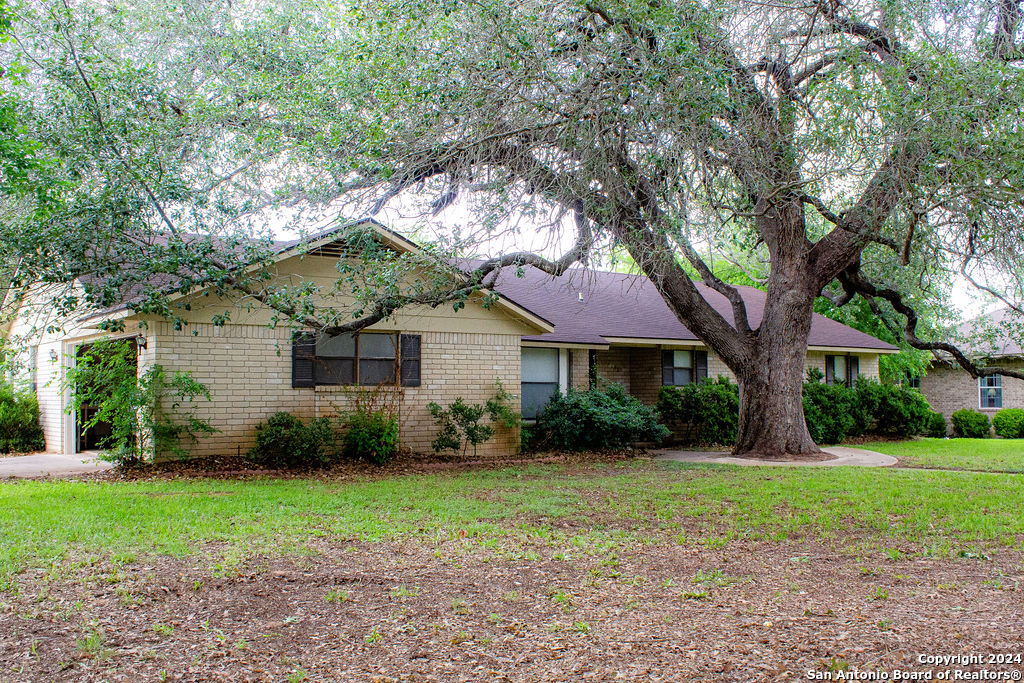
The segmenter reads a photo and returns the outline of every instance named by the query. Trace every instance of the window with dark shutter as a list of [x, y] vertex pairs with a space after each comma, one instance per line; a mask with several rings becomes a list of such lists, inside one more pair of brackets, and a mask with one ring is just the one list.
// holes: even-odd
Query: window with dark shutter
[[685, 386], [697, 380], [697, 355], [704, 353], [704, 376], [706, 377], [707, 370], [706, 365], [706, 352], [698, 352], [690, 350], [662, 350], [662, 384], [666, 386]]
[[293, 335], [292, 348], [292, 388], [306, 388], [315, 386], [314, 370], [316, 347], [314, 333], [300, 332]]
[[400, 386], [420, 386], [421, 378], [421, 335], [413, 334], [401, 334], [400, 339]]
[[835, 356], [827, 355], [825, 358], [825, 380], [826, 384], [833, 384], [835, 380]]

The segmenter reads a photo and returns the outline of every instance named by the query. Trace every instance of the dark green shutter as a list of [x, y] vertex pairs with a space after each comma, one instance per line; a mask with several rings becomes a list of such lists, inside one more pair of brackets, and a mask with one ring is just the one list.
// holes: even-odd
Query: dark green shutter
[[421, 376], [421, 335], [411, 334], [400, 334], [400, 386], [420, 386]]
[[708, 378], [708, 356], [707, 351], [694, 351], [695, 378], [697, 382], [702, 382]]
[[293, 335], [292, 348], [292, 388], [307, 388], [315, 386], [314, 369], [316, 346], [314, 333], [300, 332]]
[[827, 384], [833, 384], [835, 377], [834, 378], [835, 372], [834, 368], [835, 366], [835, 357], [828, 354], [825, 358], [825, 380]]
[[674, 354], [672, 350], [662, 350], [662, 384], [665, 386], [670, 386], [674, 385]]
[[851, 387], [855, 380], [859, 375], [859, 357], [855, 356], [847, 356], [847, 369], [848, 375], [847, 380]]

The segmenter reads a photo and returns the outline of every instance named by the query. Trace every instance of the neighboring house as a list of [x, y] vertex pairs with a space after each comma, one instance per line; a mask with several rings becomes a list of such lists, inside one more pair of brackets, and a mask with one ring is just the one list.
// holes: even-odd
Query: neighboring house
[[[933, 408], [948, 417], [955, 411], [961, 409], [979, 410], [991, 417], [1002, 408], [1024, 408], [1024, 380], [996, 375], [974, 378], [953, 360], [934, 360], [924, 377], [912, 379], [913, 384], [919, 387]], [[1003, 325], [1009, 321], [1010, 310], [1004, 308], [969, 321], [959, 328], [958, 336], [974, 340], [964, 348], [970, 355], [984, 359], [987, 364], [1024, 370], [1024, 352], [1019, 343], [1005, 335]]]
[[[81, 317], [59, 330], [47, 328], [57, 322], [39, 292], [24, 292], [7, 336], [23, 340], [21, 381], [37, 387], [48, 451], [75, 452], [90, 447], [89, 434], [82, 434], [62, 380], [81, 347], [104, 335], [96, 328], [102, 321], [123, 319], [127, 336], [136, 340], [140, 370], [158, 363], [168, 372], [187, 371], [210, 388], [209, 418], [220, 432], [200, 441], [191, 454], [244, 453], [252, 444], [256, 425], [279, 410], [306, 417], [334, 414], [350, 406], [354, 387], [392, 383], [398, 396], [401, 445], [417, 451], [428, 451], [437, 429], [426, 407], [430, 401], [445, 404], [459, 397], [478, 404], [494, 395], [496, 380], [521, 398], [523, 416], [530, 420], [555, 392], [589, 387], [596, 379], [618, 382], [645, 403], [653, 404], [662, 385], [681, 385], [708, 377], [731, 374], [720, 359], [676, 319], [650, 282], [642, 276], [574, 269], [556, 280], [529, 266], [521, 279], [511, 267], [496, 282], [497, 303], [486, 307], [484, 294], [472, 298], [460, 312], [448, 307], [410, 306], [361, 333], [317, 341], [283, 327], [270, 327], [271, 313], [266, 307], [193, 294], [174, 303], [190, 325], [180, 331], [164, 320], [150, 319], [139, 329], [139, 318], [124, 305]], [[878, 377], [878, 354], [895, 353], [895, 347], [816, 314], [809, 337], [808, 366], [820, 368], [830, 381], [851, 381], [859, 375]], [[313, 279], [328, 284], [336, 280], [339, 228], [298, 244], [284, 244], [277, 254], [277, 277], [296, 282]], [[516, 451], [519, 435], [502, 430], [479, 451], [492, 456]], [[753, 326], [758, 323], [766, 295], [755, 288], [741, 287]], [[417, 245], [371, 221], [382, 242], [395, 250], [416, 250]], [[721, 295], [699, 285], [713, 306], [731, 320], [731, 308]], [[231, 311], [230, 322], [220, 327], [211, 324], [214, 314]]]

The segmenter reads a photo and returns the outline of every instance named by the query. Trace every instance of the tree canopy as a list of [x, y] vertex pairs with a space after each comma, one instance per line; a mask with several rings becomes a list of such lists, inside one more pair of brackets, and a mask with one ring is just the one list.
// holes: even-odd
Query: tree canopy
[[[746, 393], [739, 448], [792, 452], [811, 450], [797, 399], [812, 306], [823, 295], [839, 306], [858, 299], [882, 320], [891, 334], [916, 348], [950, 354], [973, 374], [1016, 371], [979, 365], [947, 340], [921, 338], [916, 307], [947, 297], [953, 276], [973, 282], [1014, 306], [1022, 299], [1024, 184], [1024, 57], [1019, 0], [849, 0], [660, 0], [554, 1], [362, 0], [328, 5], [292, 0], [257, 5], [151, 0], [130, 6], [41, 2], [17, 8], [3, 47], [3, 69], [21, 74], [17, 90], [27, 142], [41, 162], [18, 183], [47, 193], [8, 193], [2, 258], [20, 262], [22, 278], [56, 281], [86, 271], [103, 271], [102, 286], [88, 296], [104, 301], [156, 272], [172, 274], [177, 288], [208, 282], [276, 306], [286, 317], [339, 330], [374, 322], [409, 302], [441, 302], [464, 296], [505, 265], [532, 265], [556, 275], [607, 250], [624, 250], [653, 282], [674, 312], [735, 371]], [[312, 225], [335, 216], [372, 214], [395, 204], [408, 213], [444, 220], [454, 209], [469, 217], [466, 229], [430, 247], [439, 273], [460, 254], [507, 237], [515, 245], [523, 219], [558, 236], [559, 254], [510, 249], [484, 262], [469, 280], [430, 278], [410, 291], [395, 289], [396, 278], [374, 277], [359, 283], [360, 305], [344, 312], [315, 310], [311, 291], [273, 291], [266, 277], [241, 275], [237, 264], [267, 257], [269, 213], [284, 212], [295, 224]], [[711, 268], [722, 257], [761, 265], [770, 297], [755, 326], [739, 294]], [[693, 273], [732, 302], [732, 317], [719, 315], [694, 287]], [[775, 406], [754, 399], [772, 392], [789, 397]], [[784, 425], [769, 444], [759, 437], [774, 429], [766, 420]], [[138, 305], [159, 310], [160, 291]], [[370, 259], [385, 272], [401, 266]]]

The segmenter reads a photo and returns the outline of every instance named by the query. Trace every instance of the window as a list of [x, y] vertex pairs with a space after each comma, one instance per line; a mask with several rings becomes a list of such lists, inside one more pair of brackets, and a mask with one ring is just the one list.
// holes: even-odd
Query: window
[[316, 338], [313, 333], [300, 333], [293, 342], [293, 358], [292, 387], [309, 387], [321, 385], [352, 385], [375, 386], [382, 384], [394, 384], [401, 377], [401, 386], [418, 386], [420, 382], [420, 335], [363, 332]]
[[859, 375], [859, 358], [856, 356], [834, 355], [827, 355], [825, 358], [825, 379], [827, 384], [833, 384], [837, 382], [843, 382], [851, 387]]
[[521, 388], [522, 398], [521, 412], [524, 419], [535, 419], [539, 413], [559, 390], [559, 350], [554, 348], [541, 348], [523, 347], [522, 352], [522, 367]]
[[662, 350], [662, 385], [667, 386], [684, 386], [696, 381], [707, 379], [707, 352], [698, 350]]
[[979, 387], [979, 404], [981, 408], [1002, 408], [1002, 387], [1000, 375], [989, 375], [978, 378]]
[[921, 377], [918, 375], [911, 375], [908, 370], [904, 379], [899, 384], [903, 387], [920, 390]]

